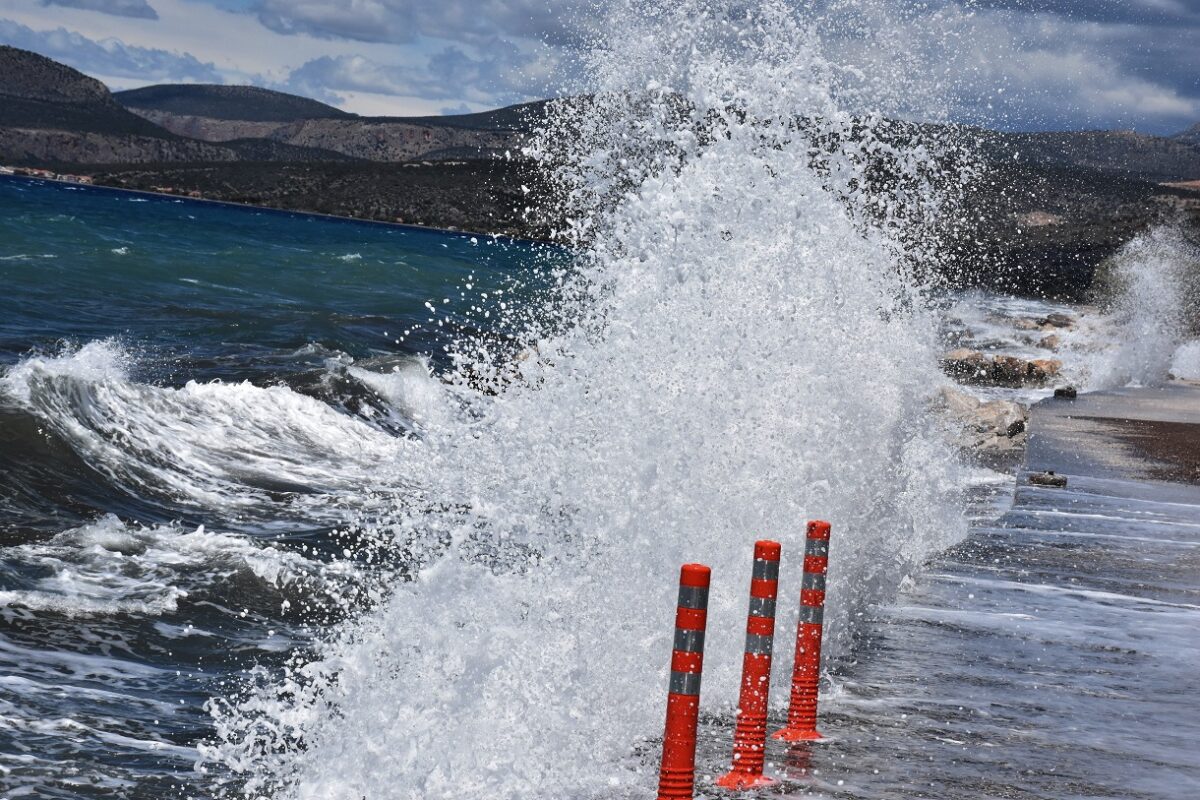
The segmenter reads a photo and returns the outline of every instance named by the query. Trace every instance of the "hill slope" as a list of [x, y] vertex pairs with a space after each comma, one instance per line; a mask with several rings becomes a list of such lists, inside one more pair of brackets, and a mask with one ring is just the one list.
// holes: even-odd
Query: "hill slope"
[[1200, 122], [1193, 126], [1193, 127], [1174, 136], [1173, 139], [1189, 143], [1196, 145], [1200, 145]]
[[1001, 163], [1013, 160], [1056, 168], [1071, 167], [1115, 173], [1155, 181], [1170, 181], [1200, 179], [1200, 141], [1190, 141], [1186, 135], [1168, 138], [1127, 131], [1074, 131], [1068, 132], [1012, 133], [984, 133], [984, 152]]
[[354, 115], [312, 99], [257, 87], [199, 84], [165, 84], [118, 92], [113, 95], [116, 101], [128, 109], [144, 112], [154, 112], [178, 115], [204, 117], [217, 120], [241, 120], [263, 122], [291, 122], [303, 119], [353, 117]]
[[115, 105], [107, 88], [101, 82], [53, 60], [28, 51], [5, 45], [0, 45], [0, 95], [34, 101], [77, 104], [106, 104]]
[[211, 162], [251, 160], [310, 161], [348, 161], [348, 156], [271, 140], [231, 141], [219, 145], [178, 135], [132, 113], [118, 103], [102, 83], [40, 54], [0, 45], [0, 163], [47, 165], [176, 162]]
[[132, 112], [180, 136], [216, 143], [249, 138], [267, 139], [293, 146], [324, 149], [349, 157], [381, 162], [399, 162], [432, 158], [436, 160], [494, 158], [517, 147], [545, 105], [543, 101], [472, 114], [432, 117], [359, 117], [307, 98], [246, 86], [193, 86], [163, 85], [118, 93], [115, 97]]
[[62, 64], [31, 52], [0, 45], [0, 127], [47, 129], [150, 136], [169, 136], [167, 132], [130, 113], [117, 103], [102, 83]]

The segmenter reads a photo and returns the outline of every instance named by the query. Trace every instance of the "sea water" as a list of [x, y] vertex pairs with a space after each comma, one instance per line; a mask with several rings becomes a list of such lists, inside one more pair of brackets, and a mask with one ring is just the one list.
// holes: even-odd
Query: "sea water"
[[0, 785], [5, 796], [178, 796], [199, 788], [196, 744], [213, 730], [205, 702], [228, 693], [243, 668], [274, 663], [307, 646], [316, 631], [353, 608], [369, 606], [375, 568], [339, 531], [374, 505], [392, 505], [411, 488], [404, 474], [388, 474], [423, 429], [437, 423], [446, 390], [430, 374], [448, 362], [445, 343], [475, 332], [519, 274], [562, 258], [558, 250], [484, 237], [342, 221], [13, 178], [0, 178], [0, 529], [4, 546], [0, 590], [3, 722], [0, 726]]
[[[877, 132], [881, 117], [928, 101], [909, 73], [869, 74], [848, 57], [879, 68], [895, 43], [882, 6], [831, 3], [831, 17], [800, 14], [785, 3], [620, 3], [583, 58], [595, 91], [586, 102], [559, 105], [527, 151], [550, 170], [570, 219], [567, 250], [17, 180], [0, 180], [0, 270], [7, 290], [0, 300], [0, 457], [3, 461], [3, 784], [7, 791], [41, 796], [460, 797], [647, 797], [653, 789], [678, 564], [700, 560], [714, 568], [703, 704], [708, 731], [703, 770], [724, 760], [711, 743], [733, 726], [749, 546], [761, 536], [784, 543], [783, 597], [796, 597], [805, 519], [832, 521], [827, 667], [838, 683], [881, 663], [894, 705], [920, 690], [902, 654], [865, 647], [877, 634], [881, 609], [914, 592], [926, 563], [1002, 512], [1011, 479], [964, 465], [929, 408], [946, 380], [937, 367], [948, 291], [930, 278], [941, 200], [973, 170], [943, 167], [946, 141], [905, 148]], [[1038, 316], [1050, 306], [977, 294], [958, 298], [965, 306]], [[1121, 316], [1097, 314], [1096, 331], [1121, 332]], [[788, 791], [841, 791], [836, 783], [796, 782]], [[895, 179], [882, 187], [865, 178], [881, 162]], [[780, 630], [795, 624], [795, 609], [781, 603]], [[865, 796], [888, 796], [886, 786], [860, 781]]]

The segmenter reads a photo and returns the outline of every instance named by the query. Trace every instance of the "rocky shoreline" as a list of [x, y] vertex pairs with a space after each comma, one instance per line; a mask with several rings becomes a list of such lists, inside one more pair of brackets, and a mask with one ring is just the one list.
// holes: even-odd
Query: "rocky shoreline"
[[939, 360], [943, 371], [958, 387], [944, 386], [933, 400], [933, 408], [944, 423], [949, 440], [970, 460], [985, 466], [1006, 470], [1013, 467], [1023, 455], [1027, 441], [1031, 400], [1050, 394], [1068, 395], [1076, 392], [1063, 375], [1064, 364], [1061, 358], [1032, 358], [1012, 352], [1030, 347], [1052, 351], [1059, 350], [1064, 335], [1077, 329], [1078, 319], [1059, 311], [1042, 316], [988, 317], [989, 324], [1011, 330], [1012, 341], [976, 341], [979, 334], [961, 319], [951, 316], [944, 320], [943, 340], [949, 344], [974, 343], [976, 347], [959, 346], [946, 352]]

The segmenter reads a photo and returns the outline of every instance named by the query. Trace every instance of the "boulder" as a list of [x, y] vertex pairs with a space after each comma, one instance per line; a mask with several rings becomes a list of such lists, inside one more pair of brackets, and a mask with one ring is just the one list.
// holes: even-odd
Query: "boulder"
[[1044, 328], [1073, 328], [1075, 324], [1074, 319], [1067, 315], [1060, 313], [1052, 313], [1036, 321], [1038, 326]]
[[1049, 379], [1056, 376], [1061, 372], [1062, 366], [1062, 362], [1057, 359], [1036, 359], [1028, 362], [1028, 379], [1032, 382], [1043, 383]]
[[1059, 475], [1052, 471], [1030, 474], [1028, 478], [1028, 483], [1032, 485], [1056, 488], [1065, 488], [1067, 485], [1067, 476]]
[[967, 419], [975, 417], [982, 401], [964, 392], [948, 387], [943, 387], [934, 407], [941, 409], [957, 419]]
[[1003, 400], [996, 400], [979, 404], [976, 416], [977, 423], [985, 430], [996, 436], [1003, 436], [1012, 438], [1023, 432], [1028, 418], [1028, 410], [1023, 406], [1015, 402]]
[[1007, 355], [988, 356], [979, 351], [962, 348], [951, 351], [942, 357], [941, 364], [944, 371], [961, 383], [1017, 388], [1029, 385], [1040, 385], [1061, 372], [1062, 362], [1056, 359], [1043, 359], [1027, 360], [1019, 357]]
[[941, 362], [943, 370], [949, 375], [964, 382], [971, 383], [982, 382], [989, 371], [992, 361], [980, 351], [960, 348], [947, 353], [943, 356]]
[[1038, 320], [1030, 318], [1019, 318], [1013, 321], [1013, 327], [1019, 330], [1038, 330], [1041, 326], [1041, 322]]
[[1029, 362], [1018, 357], [1003, 355], [999, 355], [992, 359], [990, 374], [991, 382], [997, 385], [1015, 387], [1025, 385], [1029, 374]]
[[944, 386], [934, 406], [943, 415], [951, 440], [962, 449], [988, 459], [1017, 455], [1022, 451], [1026, 440], [1025, 432], [1029, 414], [1028, 409], [1020, 404], [1005, 400], [983, 401], [964, 392]]
[[1077, 395], [1077, 390], [1071, 386], [1063, 387], [1055, 389], [1054, 396], [1055, 398], [1064, 399], [1076, 399]]
[[1061, 337], [1056, 334], [1051, 334], [1043, 337], [1036, 343], [1038, 348], [1050, 350], [1056, 350], [1060, 347], [1061, 341]]

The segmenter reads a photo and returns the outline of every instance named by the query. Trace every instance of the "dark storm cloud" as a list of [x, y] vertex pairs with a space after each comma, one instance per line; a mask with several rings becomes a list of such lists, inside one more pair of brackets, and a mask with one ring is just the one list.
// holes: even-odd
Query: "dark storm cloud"
[[988, 7], [977, 16], [980, 29], [1007, 35], [1011, 60], [998, 59], [1008, 75], [1016, 78], [1014, 90], [1031, 89], [1024, 102], [1018, 95], [1007, 100], [1016, 118], [1025, 117], [1037, 127], [1131, 127], [1163, 133], [1188, 127], [1200, 118], [1200, 3], [1196, 0], [1135, 0], [1123, 2], [1097, 2], [981, 0], [973, 5]]
[[[817, 0], [815, 18], [828, 20], [823, 38], [841, 63], [863, 68], [885, 90], [917, 76], [916, 89], [932, 85], [927, 97], [919, 97], [905, 114], [917, 117], [942, 117], [1003, 129], [1130, 128], [1153, 133], [1172, 133], [1192, 126], [1200, 116], [1200, 0], [1133, 0], [1129, 2], [1059, 0], [896, 0], [890, 14], [857, 0]], [[794, 0], [798, 9], [813, 8], [808, 1]]]
[[100, 12], [116, 16], [151, 19], [158, 19], [158, 13], [144, 0], [42, 0], [42, 6], [50, 6], [54, 5]]

